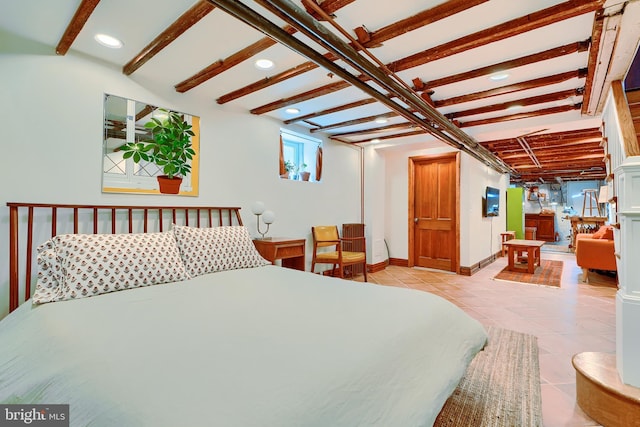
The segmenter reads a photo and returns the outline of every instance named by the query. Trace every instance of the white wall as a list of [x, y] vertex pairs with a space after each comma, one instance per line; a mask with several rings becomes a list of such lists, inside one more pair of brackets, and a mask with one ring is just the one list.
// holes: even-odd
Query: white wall
[[[482, 163], [463, 153], [461, 157], [460, 186], [460, 242], [460, 266], [465, 267], [472, 266], [500, 250], [500, 233], [506, 229], [506, 189], [508, 182], [508, 177], [497, 172]], [[380, 154], [384, 159], [384, 168], [378, 169], [385, 177], [385, 191], [376, 192], [367, 202], [366, 210], [368, 211], [380, 205], [385, 206], [384, 214], [385, 234], [391, 258], [408, 259], [408, 157], [436, 154], [453, 151], [447, 146], [442, 148], [393, 150], [380, 150]], [[482, 216], [482, 200], [487, 185], [501, 189], [500, 202], [500, 216], [487, 218]]]
[[[307, 264], [310, 264], [310, 227], [315, 224], [337, 224], [360, 221], [360, 163], [358, 150], [328, 141], [324, 143], [323, 179], [322, 183], [307, 183], [282, 180], [278, 178], [278, 133], [281, 122], [216, 105], [213, 94], [199, 99], [194, 95], [177, 93], [170, 88], [157, 88], [154, 83], [124, 76], [119, 69], [70, 52], [64, 57], [50, 55], [0, 54], [3, 83], [0, 87], [0, 110], [3, 132], [0, 144], [2, 155], [0, 202], [0, 318], [8, 312], [8, 210], [5, 206], [7, 202], [122, 204], [238, 205], [243, 207], [242, 217], [255, 236], [255, 219], [249, 208], [254, 201], [259, 200], [276, 213], [276, 220], [271, 229], [270, 236], [307, 237]], [[101, 192], [103, 108], [103, 93], [118, 95], [196, 115], [201, 116], [200, 197], [145, 195], [105, 194]]]

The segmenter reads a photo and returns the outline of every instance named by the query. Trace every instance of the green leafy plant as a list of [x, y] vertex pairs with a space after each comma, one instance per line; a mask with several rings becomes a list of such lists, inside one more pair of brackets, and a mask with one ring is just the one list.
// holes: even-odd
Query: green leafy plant
[[166, 114], [166, 118], [160, 119], [153, 117], [143, 126], [151, 131], [152, 140], [126, 143], [120, 147], [124, 159], [131, 158], [136, 164], [142, 160], [153, 163], [160, 167], [168, 178], [183, 177], [190, 173], [191, 169], [190, 161], [196, 153], [192, 146], [191, 138], [195, 135], [190, 124], [186, 122], [181, 114], [163, 109], [159, 109], [155, 110]]
[[296, 168], [295, 164], [288, 160], [286, 160], [284, 165], [285, 167], [286, 172], [289, 173], [293, 172]]

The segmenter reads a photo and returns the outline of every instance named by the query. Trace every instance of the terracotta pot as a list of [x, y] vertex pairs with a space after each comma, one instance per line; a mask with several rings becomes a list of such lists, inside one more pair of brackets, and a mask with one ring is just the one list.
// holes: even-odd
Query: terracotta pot
[[159, 189], [160, 193], [165, 194], [178, 194], [180, 190], [180, 186], [183, 179], [178, 177], [170, 178], [165, 175], [161, 175], [157, 177], [159, 185]]
[[306, 171], [302, 171], [304, 172], [300, 172], [300, 174], [302, 181], [309, 181], [310, 177], [310, 172]]

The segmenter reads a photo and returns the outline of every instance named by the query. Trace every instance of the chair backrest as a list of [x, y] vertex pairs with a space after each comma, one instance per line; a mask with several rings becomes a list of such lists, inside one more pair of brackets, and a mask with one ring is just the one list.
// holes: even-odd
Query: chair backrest
[[318, 247], [335, 246], [339, 238], [338, 230], [337, 226], [315, 226], [311, 228], [315, 246]]

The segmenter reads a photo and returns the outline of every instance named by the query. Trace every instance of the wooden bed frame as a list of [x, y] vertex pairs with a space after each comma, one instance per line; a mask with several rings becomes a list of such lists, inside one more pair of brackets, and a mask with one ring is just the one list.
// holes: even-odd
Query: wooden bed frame
[[[72, 228], [74, 234], [81, 232], [93, 234], [108, 233], [161, 232], [172, 224], [200, 227], [209, 227], [229, 225], [243, 225], [239, 207], [183, 206], [148, 206], [102, 205], [48, 204], [7, 202], [9, 209], [9, 312], [14, 310], [20, 305], [19, 292], [19, 278], [24, 277], [24, 301], [31, 297], [31, 285], [34, 278], [32, 267], [35, 252], [33, 244], [34, 228], [50, 227], [50, 237], [56, 236], [58, 228]], [[44, 224], [35, 221], [35, 212], [48, 214]], [[26, 262], [22, 273], [19, 268], [21, 258]], [[20, 231], [20, 224], [26, 226], [26, 231]], [[19, 253], [21, 247], [25, 248], [23, 254]], [[36, 247], [42, 242], [36, 242]]]

